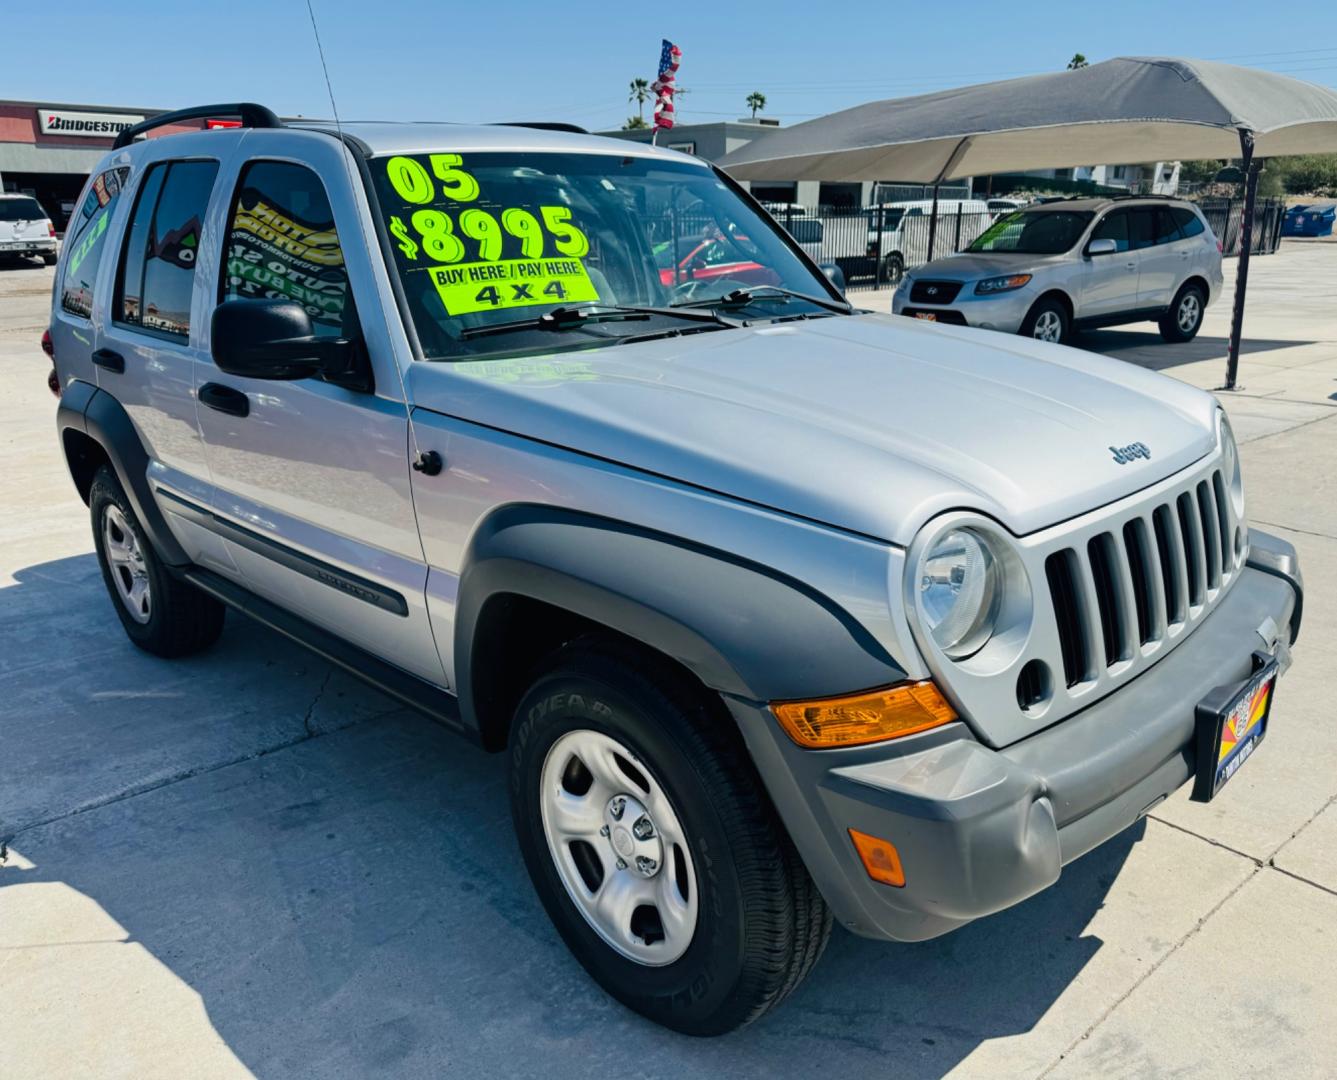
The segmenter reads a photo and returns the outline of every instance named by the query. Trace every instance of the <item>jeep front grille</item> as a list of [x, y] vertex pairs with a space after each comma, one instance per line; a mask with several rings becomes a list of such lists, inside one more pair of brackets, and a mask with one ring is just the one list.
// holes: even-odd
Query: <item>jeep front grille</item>
[[1122, 520], [1111, 521], [1080, 544], [1063, 547], [1046, 556], [1045, 570], [1066, 687], [1097, 681], [1102, 672], [1114, 672], [1196, 620], [1234, 573], [1237, 552], [1235, 531], [1220, 469]]

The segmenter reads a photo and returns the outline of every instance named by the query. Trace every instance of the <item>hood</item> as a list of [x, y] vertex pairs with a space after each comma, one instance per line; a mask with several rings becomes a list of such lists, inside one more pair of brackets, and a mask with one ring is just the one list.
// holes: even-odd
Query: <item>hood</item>
[[972, 281], [989, 277], [1033, 271], [1045, 266], [1068, 260], [1068, 255], [1051, 256], [1047, 255], [1008, 253], [992, 253], [978, 254], [962, 253], [917, 266], [906, 273], [906, 279], [930, 279]]
[[[971, 508], [992, 516], [1018, 536], [1124, 497], [1185, 467], [1214, 448], [1214, 400], [1206, 393], [1137, 367], [1081, 351], [980, 330], [924, 324], [888, 315], [861, 315], [767, 325], [550, 356], [411, 365], [410, 390], [416, 406], [496, 428], [903, 546], [930, 517], [948, 509]], [[1113, 448], [1143, 443], [1149, 456], [1116, 455]]]

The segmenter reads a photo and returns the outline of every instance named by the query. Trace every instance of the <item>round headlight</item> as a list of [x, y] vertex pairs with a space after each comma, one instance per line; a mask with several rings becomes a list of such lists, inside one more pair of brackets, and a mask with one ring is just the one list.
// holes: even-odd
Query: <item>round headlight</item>
[[1223, 414], [1221, 420], [1221, 439], [1223, 451], [1223, 470], [1236, 518], [1243, 519], [1244, 499], [1241, 468], [1238, 450], [1230, 424]]
[[965, 658], [981, 648], [993, 631], [1003, 591], [1002, 584], [1003, 569], [984, 535], [968, 527], [947, 531], [922, 556], [917, 573], [918, 604], [924, 625], [943, 652], [953, 659]]

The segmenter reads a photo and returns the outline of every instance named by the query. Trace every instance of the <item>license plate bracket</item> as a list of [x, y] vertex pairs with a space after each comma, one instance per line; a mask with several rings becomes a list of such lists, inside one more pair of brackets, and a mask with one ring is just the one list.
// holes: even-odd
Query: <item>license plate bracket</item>
[[1195, 710], [1197, 763], [1192, 800], [1209, 802], [1253, 753], [1266, 734], [1280, 666], [1276, 658], [1256, 651], [1253, 655], [1253, 672], [1246, 680], [1217, 687], [1198, 703]]

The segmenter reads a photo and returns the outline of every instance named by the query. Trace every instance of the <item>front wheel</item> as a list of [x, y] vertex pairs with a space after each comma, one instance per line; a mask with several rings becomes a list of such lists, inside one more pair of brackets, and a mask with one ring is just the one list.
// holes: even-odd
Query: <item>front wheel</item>
[[1206, 302], [1205, 294], [1200, 286], [1193, 284], [1185, 284], [1179, 291], [1167, 312], [1159, 321], [1159, 328], [1161, 335], [1166, 342], [1179, 343], [1186, 342], [1194, 338], [1200, 329]]
[[883, 279], [887, 284], [898, 285], [904, 276], [904, 263], [902, 255], [898, 253], [891, 253], [883, 262]]
[[1025, 318], [1019, 331], [1020, 335], [1052, 343], [1064, 343], [1068, 340], [1070, 329], [1070, 319], [1067, 308], [1059, 299], [1050, 297], [1037, 301]]
[[761, 782], [729, 718], [666, 664], [616, 644], [586, 638], [558, 651], [517, 707], [512, 734], [511, 801], [520, 846], [538, 895], [561, 936], [581, 964], [614, 998], [650, 1019], [683, 1033], [713, 1036], [748, 1023], [785, 998], [815, 964], [829, 936], [832, 917], [766, 798]]

